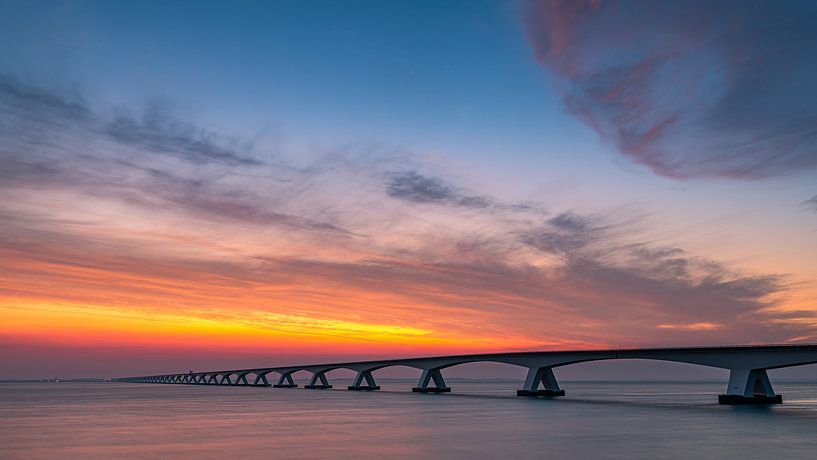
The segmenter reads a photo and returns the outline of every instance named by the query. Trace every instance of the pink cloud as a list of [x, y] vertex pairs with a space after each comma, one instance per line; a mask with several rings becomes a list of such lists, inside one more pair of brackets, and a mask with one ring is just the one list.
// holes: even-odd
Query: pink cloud
[[788, 174], [817, 168], [817, 93], [812, 82], [817, 79], [817, 64], [813, 58], [817, 49], [817, 7], [811, 2], [728, 2], [576, 1], [543, 0], [529, 2], [524, 23], [536, 56], [544, 68], [568, 82], [564, 95], [565, 106], [625, 155], [662, 175], [676, 178], [715, 177], [750, 179]]

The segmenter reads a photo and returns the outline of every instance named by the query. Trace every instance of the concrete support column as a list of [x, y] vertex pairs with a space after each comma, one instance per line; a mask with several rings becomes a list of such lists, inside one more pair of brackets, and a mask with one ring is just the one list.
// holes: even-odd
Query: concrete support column
[[294, 388], [299, 385], [295, 384], [290, 373], [281, 374], [281, 375], [277, 384], [273, 385], [274, 388]]
[[256, 377], [253, 383], [254, 386], [262, 385], [265, 386], [270, 386], [270, 384], [266, 376], [267, 376], [268, 372], [262, 372], [256, 374]]
[[[435, 393], [450, 392], [451, 388], [447, 386], [442, 375], [441, 370], [437, 368], [438, 369], [427, 369], [423, 371], [417, 387], [412, 388], [412, 392], [429, 393]], [[433, 387], [428, 387], [432, 380], [435, 386]]]
[[730, 369], [730, 377], [726, 394], [719, 395], [719, 404], [778, 404], [782, 403], [782, 395], [776, 395], [774, 391], [765, 369]]
[[329, 384], [327, 379], [325, 375], [325, 371], [318, 372], [314, 372], [308, 384], [303, 387], [309, 389], [329, 389], [333, 387]]
[[221, 381], [218, 383], [221, 384], [232, 385], [233, 383], [231, 377], [232, 374], [223, 374], [222, 377]]
[[[378, 390], [381, 388], [376, 384], [371, 372], [372, 371], [359, 371], [356, 376], [353, 385], [348, 387], [348, 390], [361, 391], [369, 391]], [[362, 385], [365, 380], [366, 385]]]
[[240, 373], [242, 374], [238, 374], [238, 376], [236, 380], [236, 384], [240, 384], [249, 385], [249, 383], [246, 377], [247, 373]]
[[[551, 397], [564, 396], [565, 392], [561, 390], [551, 368], [549, 367], [531, 367], [528, 371], [523, 389], [517, 390], [517, 396]], [[541, 384], [545, 389], [539, 389]]]

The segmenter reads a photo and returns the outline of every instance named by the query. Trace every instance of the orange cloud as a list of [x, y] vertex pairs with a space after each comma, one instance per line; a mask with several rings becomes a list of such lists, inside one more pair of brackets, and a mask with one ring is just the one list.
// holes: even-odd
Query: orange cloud
[[710, 323], [704, 322], [699, 323], [675, 324], [658, 324], [656, 328], [663, 329], [687, 330], [694, 331], [704, 331], [717, 330], [722, 328], [723, 326], [719, 324]]

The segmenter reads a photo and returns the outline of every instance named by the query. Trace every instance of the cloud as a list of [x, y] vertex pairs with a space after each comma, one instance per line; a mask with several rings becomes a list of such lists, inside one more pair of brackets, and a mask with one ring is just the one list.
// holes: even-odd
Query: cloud
[[[279, 169], [247, 154], [221, 145], [219, 136], [175, 119], [155, 106], [149, 109], [139, 122], [125, 109], [111, 120], [92, 112], [81, 98], [27, 85], [9, 76], [0, 76], [0, 155], [3, 167], [0, 171], [0, 187], [45, 190], [70, 190], [99, 198], [115, 199], [164, 211], [183, 210], [195, 215], [228, 221], [233, 220], [312, 231], [352, 235], [349, 231], [325, 219], [328, 215], [315, 211], [312, 216], [287, 212], [284, 206], [271, 205], [275, 200], [259, 194], [259, 189], [283, 194], [290, 172]], [[300, 177], [303, 185], [310, 177]]]
[[600, 237], [602, 229], [594, 226], [590, 217], [582, 216], [572, 213], [562, 213], [547, 221], [547, 226], [529, 229], [521, 234], [521, 240], [526, 244], [540, 251], [556, 254], [569, 254], [587, 246]]
[[711, 323], [690, 323], [688, 324], [661, 324], [657, 326], [660, 329], [671, 329], [694, 330], [716, 330], [721, 328], [722, 326], [717, 324]]
[[96, 135], [103, 133], [120, 144], [132, 145], [144, 150], [176, 156], [195, 163], [213, 162], [259, 166], [262, 162], [252, 157], [240, 155], [234, 150], [220, 144], [221, 140], [215, 135], [173, 118], [157, 105], [152, 106], [144, 112], [141, 120], [137, 120], [131, 112], [124, 110], [109, 120], [92, 112], [79, 95], [68, 95], [28, 85], [10, 76], [0, 74], [0, 114], [4, 123], [4, 134], [33, 145], [49, 145], [54, 146], [54, 142], [67, 132], [90, 132]]
[[[775, 295], [786, 291], [783, 277], [739, 274], [709, 260], [693, 258], [677, 248], [616, 246], [606, 236], [581, 248], [566, 250], [561, 262], [545, 267], [532, 266], [513, 257], [527, 246], [524, 240], [501, 255], [485, 250], [480, 256], [431, 260], [416, 252], [399, 258], [383, 254], [362, 258], [338, 258], [318, 260], [310, 253], [284, 258], [271, 253], [263, 257], [227, 258], [216, 249], [206, 259], [196, 259], [177, 252], [181, 241], [154, 242], [150, 248], [136, 238], [116, 239], [106, 235], [70, 234], [71, 224], [17, 217], [0, 238], [0, 253], [6, 262], [8, 275], [0, 293], [18, 298], [47, 296], [56, 301], [101, 304], [112, 300], [147, 313], [152, 311], [234, 321], [280, 313], [309, 317], [406, 325], [445, 334], [492, 338], [503, 337], [526, 338], [530, 344], [544, 343], [666, 345], [698, 341], [706, 343], [738, 343], [760, 341], [784, 341], [793, 337], [814, 336], [814, 327], [796, 322], [813, 318], [813, 312], [791, 312], [780, 315], [766, 311]], [[22, 238], [29, 242], [23, 249], [14, 244]], [[507, 233], [496, 238], [510, 239]]]
[[810, 208], [816, 212], [817, 212], [817, 195], [816, 195], [810, 199], [806, 200], [801, 204], [806, 207]]
[[[747, 340], [745, 331], [751, 330], [776, 340], [783, 340], [789, 337], [791, 329], [770, 327], [764, 309], [773, 304], [773, 298], [787, 290], [785, 276], [740, 274], [715, 261], [688, 255], [681, 248], [656, 246], [648, 243], [621, 244], [611, 224], [599, 225], [598, 220], [573, 214], [557, 216], [543, 226], [519, 235], [520, 242], [544, 253], [558, 255], [562, 263], [550, 268], [536, 284], [545, 290], [549, 302], [567, 306], [576, 319], [590, 320], [618, 331], [617, 335], [635, 334], [643, 340], [672, 340], [667, 336], [647, 329], [655, 328], [664, 332], [668, 329], [702, 334], [718, 329], [720, 336], [710, 335], [705, 339], [736, 343]], [[718, 327], [667, 327], [667, 325], [689, 325], [712, 324]]]
[[419, 203], [429, 203], [444, 204], [469, 208], [483, 209], [492, 205], [493, 201], [487, 197], [463, 195], [455, 188], [439, 178], [422, 175], [415, 171], [393, 173], [385, 187], [389, 196], [403, 200]]
[[213, 135], [197, 129], [192, 125], [179, 122], [165, 114], [155, 106], [147, 111], [140, 122], [128, 113], [121, 113], [105, 125], [105, 131], [110, 137], [120, 143], [134, 145], [146, 150], [176, 155], [195, 163], [214, 161], [230, 164], [257, 166], [263, 165], [262, 161], [249, 157], [240, 155], [233, 150], [218, 145], [213, 138]]
[[657, 174], [680, 179], [707, 177], [754, 179], [791, 174], [817, 168], [817, 88], [812, 83], [817, 77], [817, 5], [812, 2], [728, 1], [717, 2], [583, 1], [534, 0], [528, 3], [524, 19], [529, 39], [542, 66], [568, 83], [564, 91], [564, 105], [630, 159], [650, 167]]
[[125, 123], [125, 134], [110, 134], [111, 121], [65, 95], [13, 83], [0, 87], [0, 257], [5, 265], [0, 294], [8, 298], [74, 302], [128, 309], [146, 316], [159, 312], [213, 320], [248, 321], [274, 328], [276, 314], [410, 327], [439, 334], [533, 347], [556, 343], [598, 345], [631, 341], [633, 345], [773, 341], [815, 336], [813, 313], [774, 311], [775, 301], [789, 291], [785, 275], [742, 272], [712, 260], [688, 254], [681, 248], [652, 243], [630, 224], [572, 210], [547, 215], [540, 203], [508, 204], [490, 196], [470, 193], [445, 176], [420, 174], [434, 165], [418, 164], [404, 156], [371, 161], [341, 154], [327, 155], [304, 168], [258, 160], [245, 149], [218, 147], [221, 137], [159, 115]]

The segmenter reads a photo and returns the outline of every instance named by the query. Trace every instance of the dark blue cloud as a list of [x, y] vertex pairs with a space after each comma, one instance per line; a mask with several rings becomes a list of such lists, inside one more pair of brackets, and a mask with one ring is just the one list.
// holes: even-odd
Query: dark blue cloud
[[150, 151], [166, 153], [180, 156], [189, 161], [197, 163], [202, 163], [214, 161], [229, 164], [258, 166], [263, 163], [249, 156], [242, 155], [234, 150], [223, 146], [218, 143], [214, 136], [187, 123], [183, 123], [168, 116], [155, 108], [146, 112], [140, 120], [127, 113], [122, 113], [106, 124], [105, 129], [106, 134], [118, 142], [136, 146]]
[[490, 198], [483, 196], [466, 195], [459, 192], [456, 188], [439, 178], [426, 176], [413, 171], [392, 174], [385, 187], [388, 195], [394, 198], [419, 203], [434, 203], [481, 209], [491, 206], [494, 202]]
[[817, 212], [817, 195], [816, 195], [810, 199], [804, 201], [802, 204], [807, 207], [810, 208], [816, 212]]

